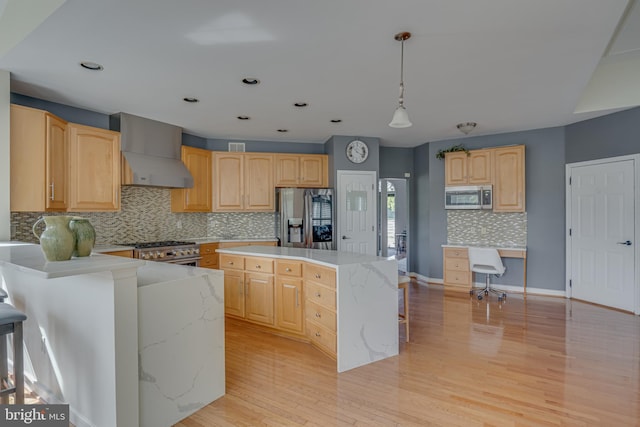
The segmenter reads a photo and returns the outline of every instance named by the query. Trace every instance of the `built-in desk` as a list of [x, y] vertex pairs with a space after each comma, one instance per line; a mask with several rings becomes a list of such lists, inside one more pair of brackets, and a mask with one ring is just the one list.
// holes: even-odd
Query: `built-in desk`
[[[472, 287], [473, 279], [473, 274], [470, 270], [468, 256], [468, 246], [458, 245], [442, 245], [443, 249], [443, 261], [444, 285], [469, 289]], [[523, 292], [526, 298], [527, 274], [527, 248], [502, 248], [498, 247], [497, 249], [501, 257], [506, 258], [518, 258], [523, 260]]]

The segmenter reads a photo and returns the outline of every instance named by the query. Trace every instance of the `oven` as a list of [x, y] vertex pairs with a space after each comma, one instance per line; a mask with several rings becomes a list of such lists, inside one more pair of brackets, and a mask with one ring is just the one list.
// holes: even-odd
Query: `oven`
[[125, 245], [134, 247], [133, 253], [133, 257], [136, 258], [150, 261], [163, 262], [182, 265], [198, 267], [201, 259], [200, 252], [200, 245], [194, 242], [176, 241], [161, 241], [157, 242], [147, 242], [128, 244]]

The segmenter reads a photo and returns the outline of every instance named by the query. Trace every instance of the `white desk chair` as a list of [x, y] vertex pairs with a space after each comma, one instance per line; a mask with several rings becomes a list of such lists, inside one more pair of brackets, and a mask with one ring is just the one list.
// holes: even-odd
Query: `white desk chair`
[[492, 274], [500, 276], [506, 271], [498, 251], [494, 248], [468, 247], [468, 254], [470, 266], [470, 270], [473, 272], [486, 274], [485, 288], [478, 290], [472, 289], [469, 295], [473, 295], [476, 291], [478, 300], [482, 300], [484, 296], [488, 295], [490, 291], [498, 295], [498, 301], [501, 302], [506, 299], [507, 295], [506, 293], [491, 288], [490, 283], [490, 275]]

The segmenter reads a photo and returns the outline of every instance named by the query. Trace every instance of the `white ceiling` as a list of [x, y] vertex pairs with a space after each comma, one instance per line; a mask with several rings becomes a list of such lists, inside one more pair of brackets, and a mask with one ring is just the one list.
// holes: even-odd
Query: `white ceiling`
[[[13, 92], [109, 114], [122, 111], [182, 126], [186, 132], [205, 137], [235, 140], [275, 140], [301, 142], [323, 142], [332, 135], [378, 136], [383, 146], [412, 147], [426, 142], [463, 136], [455, 127], [458, 122], [475, 121], [479, 124], [471, 136], [564, 125], [612, 112], [618, 105], [606, 105], [611, 109], [575, 114], [574, 112], [629, 3], [625, 0], [273, 0], [67, 0], [50, 17], [3, 56], [0, 50], [0, 69], [11, 71]], [[387, 127], [397, 103], [400, 74], [400, 44], [392, 37], [402, 30], [414, 34], [405, 44], [405, 104], [414, 125], [403, 130]], [[80, 68], [79, 61], [93, 61], [105, 66], [100, 73]], [[262, 83], [251, 87], [240, 83], [243, 77], [257, 77]], [[187, 105], [182, 97], [197, 97], [201, 102]], [[291, 106], [298, 100], [310, 103], [302, 109]], [[237, 115], [251, 116], [251, 120], [239, 121]], [[330, 123], [333, 118], [343, 119], [341, 124]], [[288, 133], [276, 132], [283, 127]]]

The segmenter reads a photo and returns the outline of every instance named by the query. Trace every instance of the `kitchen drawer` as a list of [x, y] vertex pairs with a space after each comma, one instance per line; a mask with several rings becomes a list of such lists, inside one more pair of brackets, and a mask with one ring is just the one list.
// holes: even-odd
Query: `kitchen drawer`
[[214, 269], [218, 269], [218, 259], [217, 255], [211, 256], [203, 256], [201, 260], [200, 261], [200, 267]]
[[276, 260], [276, 274], [281, 275], [295, 277], [302, 277], [302, 263], [298, 262], [282, 260]]
[[229, 269], [244, 270], [244, 258], [243, 256], [224, 254], [220, 254], [219, 267], [223, 269]]
[[325, 327], [330, 331], [335, 332], [337, 324], [335, 311], [317, 304], [308, 299], [305, 306], [306, 318], [311, 321], [315, 322]]
[[445, 270], [468, 271], [469, 271], [469, 263], [468, 259], [460, 258], [445, 258]]
[[468, 259], [468, 250], [465, 248], [444, 248], [444, 258], [463, 258]]
[[245, 271], [261, 272], [259, 273], [273, 274], [274, 270], [274, 260], [269, 258], [245, 257]]
[[323, 306], [327, 308], [335, 310], [336, 308], [336, 292], [333, 290], [319, 285], [313, 282], [307, 281], [304, 286], [305, 286], [305, 299], [312, 302]]
[[326, 328], [312, 321], [307, 320], [307, 329], [308, 335], [312, 342], [322, 348], [330, 354], [335, 357], [336, 353], [337, 344], [336, 343], [336, 334], [330, 331]]
[[335, 269], [321, 266], [316, 264], [306, 263], [304, 267], [304, 276], [305, 280], [309, 280], [335, 289], [336, 285], [336, 273]]
[[445, 270], [445, 276], [444, 280], [445, 284], [462, 285], [467, 286], [471, 285], [470, 281], [471, 273], [467, 271], [467, 272], [452, 270]]
[[123, 257], [132, 258], [133, 256], [133, 250], [119, 250], [121, 251], [117, 251], [105, 252], [102, 254], [106, 255], [116, 256]]
[[205, 257], [207, 255], [217, 254], [215, 252], [218, 247], [218, 243], [206, 243], [204, 244], [200, 244], [200, 252], [201, 256]]

